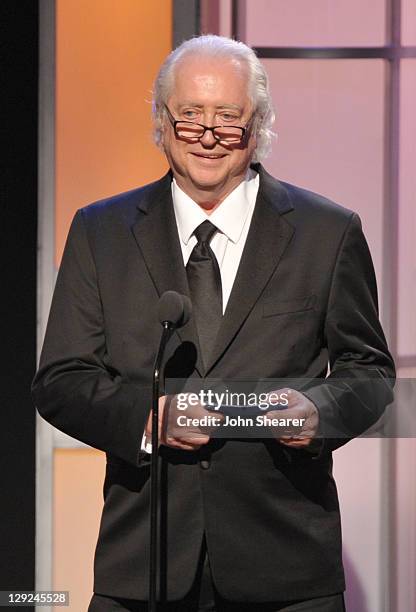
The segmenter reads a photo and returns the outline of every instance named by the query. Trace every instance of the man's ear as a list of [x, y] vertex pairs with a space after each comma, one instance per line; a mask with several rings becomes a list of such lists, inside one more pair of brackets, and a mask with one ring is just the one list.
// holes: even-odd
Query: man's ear
[[159, 147], [161, 151], [165, 152], [165, 145], [164, 145], [167, 126], [166, 121], [166, 117], [165, 113], [162, 112], [160, 119], [160, 138]]
[[160, 129], [160, 139], [158, 145], [158, 146], [162, 152], [165, 152], [165, 143], [164, 145], [165, 137], [165, 131], [166, 127], [164, 123], [162, 121]]

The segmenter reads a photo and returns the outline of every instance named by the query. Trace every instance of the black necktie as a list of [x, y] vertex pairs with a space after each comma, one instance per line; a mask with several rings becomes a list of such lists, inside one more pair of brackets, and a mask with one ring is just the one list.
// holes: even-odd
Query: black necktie
[[186, 267], [187, 274], [193, 308], [193, 313], [199, 337], [203, 362], [206, 367], [222, 320], [222, 292], [220, 271], [217, 260], [210, 246], [209, 242], [217, 229], [210, 221], [205, 221], [195, 230], [194, 234], [198, 241], [191, 254]]

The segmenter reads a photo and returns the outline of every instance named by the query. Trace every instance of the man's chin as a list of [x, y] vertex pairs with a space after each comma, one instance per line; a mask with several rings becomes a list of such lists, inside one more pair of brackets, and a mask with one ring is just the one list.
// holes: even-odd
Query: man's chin
[[199, 173], [197, 174], [191, 174], [190, 179], [194, 188], [201, 191], [215, 193], [218, 189], [222, 189], [227, 182], [227, 175], [222, 176], [214, 175], [210, 173]]
[[210, 192], [215, 193], [218, 189], [222, 187], [223, 183], [219, 183], [205, 182], [200, 181], [198, 182], [193, 182], [193, 186], [199, 190], [202, 191], [209, 193]]

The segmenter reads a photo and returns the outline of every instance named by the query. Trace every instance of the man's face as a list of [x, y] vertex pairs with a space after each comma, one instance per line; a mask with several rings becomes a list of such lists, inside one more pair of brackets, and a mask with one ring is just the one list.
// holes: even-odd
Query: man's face
[[[173, 91], [167, 102], [167, 106], [175, 119], [194, 122], [209, 126], [226, 125], [245, 126], [250, 119], [253, 111], [247, 92], [248, 75], [246, 67], [235, 59], [197, 57], [186, 58], [176, 67]], [[224, 199], [244, 178], [256, 146], [255, 138], [251, 133], [238, 144], [228, 144], [217, 142], [211, 132], [207, 131], [199, 141], [193, 142], [177, 137], [171, 124], [166, 117], [164, 129], [163, 145], [166, 156], [179, 186], [191, 197], [201, 205], [207, 208], [212, 208]]]

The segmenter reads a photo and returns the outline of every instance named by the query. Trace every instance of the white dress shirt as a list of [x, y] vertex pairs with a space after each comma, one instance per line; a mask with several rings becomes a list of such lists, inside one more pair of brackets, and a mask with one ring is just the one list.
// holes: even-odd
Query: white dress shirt
[[[219, 229], [209, 243], [217, 259], [221, 276], [223, 304], [223, 314], [225, 311], [245, 244], [253, 214], [259, 186], [259, 175], [250, 168], [245, 179], [236, 187], [211, 214], [208, 214], [179, 187], [174, 178], [172, 182], [172, 194], [175, 217], [185, 266], [197, 241], [193, 231], [203, 222], [208, 220]], [[152, 446], [144, 434], [142, 439], [141, 450], [150, 454]]]
[[211, 214], [208, 214], [179, 187], [174, 178], [172, 182], [172, 196], [175, 215], [185, 267], [197, 240], [193, 234], [196, 228], [203, 222], [208, 220], [219, 229], [209, 243], [217, 259], [221, 276], [223, 304], [224, 313], [230, 295], [245, 244], [253, 213], [259, 187], [259, 175], [250, 169], [245, 180], [238, 185]]

